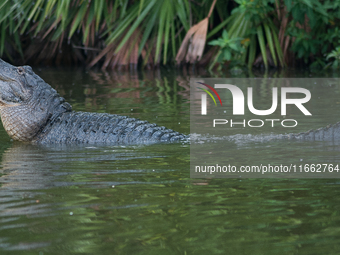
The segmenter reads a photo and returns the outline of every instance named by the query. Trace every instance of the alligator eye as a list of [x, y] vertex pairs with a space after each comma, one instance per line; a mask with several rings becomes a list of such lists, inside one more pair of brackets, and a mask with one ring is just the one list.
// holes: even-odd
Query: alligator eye
[[22, 67], [18, 67], [17, 70], [19, 74], [24, 74], [24, 69]]

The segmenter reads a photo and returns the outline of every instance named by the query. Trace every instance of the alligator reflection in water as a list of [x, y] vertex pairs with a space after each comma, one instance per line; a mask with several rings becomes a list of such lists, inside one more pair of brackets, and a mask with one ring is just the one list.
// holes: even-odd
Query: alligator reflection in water
[[[104, 185], [117, 185], [122, 183], [116, 182], [112, 183], [94, 182], [89, 183], [77, 182], [71, 181], [69, 182], [62, 176], [75, 174], [67, 171], [70, 165], [79, 165], [86, 170], [86, 163], [104, 162], [120, 160], [129, 160], [143, 158], [162, 157], [160, 155], [145, 153], [137, 151], [144, 146], [135, 147], [131, 146], [127, 147], [123, 146], [109, 147], [93, 147], [88, 145], [60, 146], [55, 145], [51, 146], [43, 146], [27, 144], [14, 143], [12, 147], [8, 148], [3, 154], [2, 159], [2, 165], [0, 181], [2, 190], [19, 190], [24, 192], [27, 190], [36, 190], [45, 188], [66, 186], [78, 184], [78, 185], [85, 184], [93, 186]], [[125, 170], [111, 170], [109, 172], [118, 173]], [[134, 171], [139, 172], [139, 170]]]
[[0, 180], [1, 184], [2, 192], [5, 190], [31, 190], [40, 189], [48, 187], [53, 179], [53, 175], [51, 173], [52, 166], [49, 163], [47, 159], [47, 151], [41, 150], [36, 146], [25, 144], [20, 144], [16, 143], [11, 147], [6, 150], [3, 154], [2, 159], [2, 170], [1, 168], [2, 175]]

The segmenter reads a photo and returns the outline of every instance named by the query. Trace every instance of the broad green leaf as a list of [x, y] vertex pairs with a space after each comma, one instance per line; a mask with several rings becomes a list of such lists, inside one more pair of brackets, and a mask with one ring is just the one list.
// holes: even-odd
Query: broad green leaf
[[224, 40], [228, 40], [229, 39], [228, 32], [225, 30], [224, 29], [222, 33], [222, 37]]
[[218, 40], [215, 40], [210, 42], [207, 44], [215, 46], [216, 45], [221, 46]]
[[230, 48], [236, 51], [240, 51], [239, 47], [237, 43], [230, 43], [229, 46]]
[[332, 68], [336, 69], [336, 67], [337, 69], [339, 65], [337, 64], [339, 64], [338, 61], [339, 60], [335, 60], [332, 65]]
[[231, 58], [231, 52], [228, 50], [224, 50], [224, 59], [229, 61]]

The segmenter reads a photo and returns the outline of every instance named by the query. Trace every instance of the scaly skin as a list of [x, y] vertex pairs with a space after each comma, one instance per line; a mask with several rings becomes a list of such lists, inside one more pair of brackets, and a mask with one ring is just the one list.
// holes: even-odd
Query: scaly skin
[[284, 137], [286, 138], [295, 140], [316, 141], [329, 141], [340, 140], [340, 121], [336, 123], [331, 125], [326, 126], [326, 127], [308, 131], [309, 132], [304, 132], [296, 134], [289, 134]]
[[77, 112], [72, 111], [64, 113], [55, 119], [49, 122], [38, 136], [32, 142], [39, 143], [56, 143], [61, 144], [65, 143], [112, 144], [145, 144], [163, 142], [171, 142], [178, 141], [185, 138], [185, 136], [170, 129], [168, 129], [147, 122], [125, 116], [108, 114]]
[[72, 111], [72, 107], [51, 87], [35, 74], [29, 66], [15, 67], [7, 63], [0, 59], [0, 113], [4, 128], [12, 139], [20, 141], [43, 144], [83, 143], [94, 144], [146, 144], [162, 142], [175, 142], [189, 137], [180, 133], [147, 122], [125, 116], [106, 114], [79, 112]]

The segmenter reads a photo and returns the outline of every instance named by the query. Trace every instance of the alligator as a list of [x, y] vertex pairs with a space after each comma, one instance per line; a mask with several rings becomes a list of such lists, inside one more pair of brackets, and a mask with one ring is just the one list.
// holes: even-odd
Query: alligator
[[39, 144], [68, 144], [72, 143], [87, 144], [108, 144], [112, 145], [161, 143], [181, 141], [188, 138], [188, 136], [164, 127], [131, 117], [113, 114], [101, 113], [77, 112], [72, 110], [72, 106], [62, 97], [48, 84], [34, 72], [30, 66], [23, 66], [15, 67], [0, 59], [0, 114], [3, 126], [10, 137], [14, 140]]
[[[16, 67], [11, 65], [0, 59], [0, 114], [3, 125], [10, 137], [15, 140], [39, 144], [74, 144], [78, 143], [87, 144], [110, 144], [114, 145], [129, 144], [148, 144], [165, 142], [190, 141], [189, 136], [139, 119], [114, 114], [100, 113], [78, 112], [72, 110], [72, 106], [41, 78], [35, 74], [30, 66], [22, 66]], [[258, 137], [240, 136], [235, 136], [223, 137], [227, 140], [245, 140], [264, 141], [278, 139], [322, 141], [329, 141], [340, 140], [340, 122], [322, 128], [306, 132], [294, 134], [266, 135]], [[195, 135], [191, 135], [191, 143], [196, 141]]]

